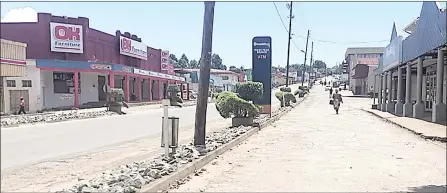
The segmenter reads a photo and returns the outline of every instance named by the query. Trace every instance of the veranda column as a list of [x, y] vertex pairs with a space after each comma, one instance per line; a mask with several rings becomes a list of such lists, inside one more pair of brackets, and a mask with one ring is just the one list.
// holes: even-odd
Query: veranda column
[[115, 88], [115, 76], [113, 72], [110, 72], [109, 75], [109, 84], [110, 88]]
[[422, 93], [423, 75], [423, 61], [422, 57], [419, 57], [417, 60], [417, 91], [416, 104], [414, 104], [413, 109], [413, 117], [416, 118], [422, 119], [424, 115], [425, 107], [425, 105], [422, 100]]
[[152, 99], [152, 80], [151, 79], [147, 79], [148, 81], [148, 101], [151, 101]]
[[189, 87], [189, 83], [186, 83], [186, 87], [187, 93], [186, 91], [187, 95], [187, 100], [190, 100], [190, 96]]
[[128, 102], [130, 101], [130, 97], [129, 88], [130, 87], [129, 82], [129, 77], [130, 76], [126, 75], [124, 77], [125, 81], [124, 79], [124, 87], [125, 97], [125, 101]]
[[388, 100], [386, 106], [386, 111], [390, 113], [394, 113], [394, 110], [395, 104], [393, 100], [393, 80], [392, 75], [393, 71], [391, 70], [390, 70], [387, 77], [387, 81], [388, 87], [387, 85], [388, 91], [387, 96]]
[[142, 79], [139, 77], [137, 77], [136, 80], [137, 86], [136, 84], [137, 88], [137, 93], [136, 91], [137, 97], [137, 101], [140, 102], [142, 101]]
[[387, 73], [383, 73], [383, 83], [382, 81], [383, 86], [383, 90], [382, 101], [381, 108], [380, 110], [385, 112], [386, 111], [387, 97]]
[[407, 64], [406, 69], [406, 90], [405, 99], [405, 103], [403, 107], [403, 116], [406, 117], [412, 117], [413, 113], [413, 105], [411, 99], [411, 65], [409, 64]]
[[444, 54], [443, 50], [439, 49], [438, 50], [438, 55], [436, 69], [436, 94], [435, 103], [433, 107], [432, 116], [432, 122], [435, 122], [440, 123], [446, 120], [446, 106], [443, 102], [443, 91], [444, 83], [443, 85], [444, 75]]
[[160, 89], [161, 84], [161, 80], [160, 78], [157, 82], [158, 96], [158, 100], [160, 100], [160, 102], [163, 98], [163, 92], [161, 88]]
[[403, 112], [403, 100], [402, 91], [403, 83], [402, 72], [402, 68], [400, 67], [398, 67], [397, 76], [398, 76], [397, 83], [397, 103], [395, 105], [395, 114], [401, 116]]
[[74, 106], [76, 109], [79, 105], [79, 72], [77, 71], [74, 72], [74, 78], [73, 76], [74, 82]]
[[381, 109], [382, 101], [382, 94], [383, 96], [382, 92], [383, 86], [382, 87], [383, 82], [383, 78], [381, 74], [377, 75], [377, 76], [379, 80], [378, 89], [378, 100], [377, 109], [379, 110]]

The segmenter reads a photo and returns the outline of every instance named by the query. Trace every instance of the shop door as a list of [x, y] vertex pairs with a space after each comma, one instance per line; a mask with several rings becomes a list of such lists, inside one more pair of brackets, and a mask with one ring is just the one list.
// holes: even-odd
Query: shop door
[[20, 101], [20, 97], [24, 97], [23, 98], [25, 101], [25, 111], [29, 111], [29, 95], [28, 90], [10, 90], [10, 111], [14, 113], [17, 113], [19, 109]]
[[106, 99], [106, 94], [103, 89], [105, 84], [106, 84], [106, 80], [105, 76], [98, 76], [98, 85], [97, 83], [98, 95], [99, 101], [105, 101]]
[[425, 110], [428, 111], [432, 112], [433, 104], [435, 103], [436, 91], [436, 76], [435, 72], [427, 72], [426, 75], [427, 79], [426, 80], [426, 93]]

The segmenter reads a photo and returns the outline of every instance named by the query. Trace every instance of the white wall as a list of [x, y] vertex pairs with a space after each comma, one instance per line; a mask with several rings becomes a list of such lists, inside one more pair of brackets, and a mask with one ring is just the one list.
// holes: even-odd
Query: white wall
[[[41, 71], [40, 74], [41, 78], [44, 102], [44, 108], [52, 108], [72, 106], [74, 105], [74, 94], [64, 94], [54, 93], [53, 76], [53, 71]], [[81, 93], [77, 96], [79, 96], [79, 103], [80, 105], [84, 103], [91, 102], [95, 102], [99, 101], [98, 92], [98, 75], [108, 76], [106, 74], [102, 74], [90, 72], [80, 72], [80, 79], [81, 83], [80, 85]]]
[[[5, 112], [11, 113], [10, 105], [11, 103], [10, 96], [10, 90], [28, 90], [29, 96], [28, 101], [24, 101], [29, 104], [29, 112], [35, 112], [42, 109], [42, 103], [40, 83], [40, 70], [36, 66], [35, 60], [26, 60], [27, 66], [25, 71], [26, 75], [23, 77], [6, 77], [3, 79], [4, 91], [4, 98]], [[22, 80], [31, 80], [32, 87], [22, 87]], [[6, 80], [15, 80], [16, 84], [16, 87], [7, 87]]]

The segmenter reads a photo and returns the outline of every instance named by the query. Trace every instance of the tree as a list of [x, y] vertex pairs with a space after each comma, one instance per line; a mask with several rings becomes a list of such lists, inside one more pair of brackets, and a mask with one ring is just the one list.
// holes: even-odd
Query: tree
[[[211, 68], [214, 69], [222, 69], [222, 60], [218, 54], [212, 54], [211, 64]], [[226, 71], [226, 67], [225, 65], [225, 69]]]
[[176, 56], [174, 54], [170, 54], [169, 57], [171, 64], [173, 64], [175, 68], [181, 68], [178, 64], [178, 60]]
[[181, 58], [178, 60], [178, 64], [180, 67], [181, 68], [189, 68], [189, 60], [185, 54], [182, 54]]
[[199, 64], [198, 61], [197, 61], [194, 59], [189, 62], [189, 67], [194, 69], [199, 68]]
[[324, 68], [322, 69], [326, 68], [327, 65], [325, 64], [326, 63], [320, 60], [315, 60], [314, 65], [313, 63], [313, 68], [318, 69]]
[[237, 67], [232, 65], [232, 66], [229, 67], [229, 70], [236, 73], [240, 73], [242, 71], [240, 70], [242, 69], [238, 68]]

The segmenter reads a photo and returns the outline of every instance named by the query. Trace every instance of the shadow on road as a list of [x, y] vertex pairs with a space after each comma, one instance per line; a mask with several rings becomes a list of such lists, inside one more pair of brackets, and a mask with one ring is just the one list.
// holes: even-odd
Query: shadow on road
[[446, 193], [446, 185], [428, 185], [424, 186], [414, 187], [409, 188], [410, 191], [408, 192], [430, 192], [432, 193], [437, 192], [435, 193], [442, 192]]

